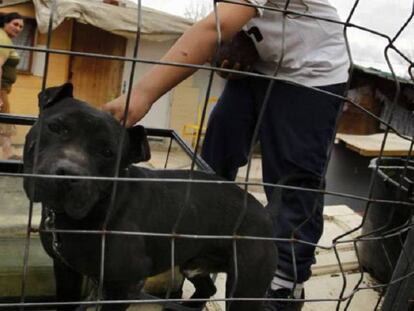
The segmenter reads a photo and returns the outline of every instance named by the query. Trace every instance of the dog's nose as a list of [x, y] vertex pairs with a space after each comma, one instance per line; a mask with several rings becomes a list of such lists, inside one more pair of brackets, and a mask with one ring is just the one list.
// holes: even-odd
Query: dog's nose
[[82, 175], [80, 169], [75, 165], [71, 165], [67, 163], [60, 163], [62, 164], [56, 166], [55, 171], [55, 175], [61, 176], [76, 176], [71, 178], [59, 179], [59, 181], [64, 183], [71, 184], [75, 184], [80, 182], [81, 180], [80, 178], [76, 178], [76, 177], [77, 176], [81, 176]]
[[[56, 169], [56, 175], [63, 176], [76, 176], [79, 175], [71, 171], [66, 168], [61, 168], [63, 167]], [[62, 179], [62, 181], [66, 181], [72, 183], [74, 183], [80, 180], [77, 178], [71, 178], [69, 179]]]

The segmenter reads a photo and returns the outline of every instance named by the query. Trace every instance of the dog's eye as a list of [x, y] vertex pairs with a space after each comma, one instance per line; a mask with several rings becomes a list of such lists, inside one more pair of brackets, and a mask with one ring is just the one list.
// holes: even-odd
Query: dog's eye
[[65, 127], [58, 123], [49, 123], [48, 126], [49, 130], [57, 134], [62, 135], [67, 134], [68, 132], [68, 131]]
[[114, 153], [112, 152], [113, 151], [107, 148], [106, 148], [102, 150], [101, 153], [104, 157], [109, 158], [110, 158], [114, 156]]

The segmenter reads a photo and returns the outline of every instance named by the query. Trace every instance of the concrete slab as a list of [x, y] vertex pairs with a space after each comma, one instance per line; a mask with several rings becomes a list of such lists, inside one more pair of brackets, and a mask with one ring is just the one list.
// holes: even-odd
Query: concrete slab
[[[255, 180], [261, 181], [262, 179], [262, 162], [260, 157], [254, 156], [251, 161], [251, 163], [249, 173], [249, 178]], [[237, 176], [241, 178], [245, 179], [247, 175], [247, 164], [239, 169]]]
[[349, 206], [345, 205], [328, 205], [324, 207], [324, 217], [326, 218], [330, 217], [341, 216], [354, 215], [355, 213]]
[[[0, 296], [9, 297], [15, 297], [20, 295], [23, 282], [24, 252], [26, 244], [24, 238], [8, 237], [10, 238], [2, 237], [0, 240], [0, 286], [1, 292]], [[25, 280], [26, 286], [26, 292], [27, 296], [46, 296], [55, 294], [53, 272], [51, 267], [52, 263], [50, 258], [44, 252], [38, 237], [34, 236], [30, 241], [28, 264], [28, 269]]]
[[[306, 299], [311, 300], [305, 304], [303, 311], [330, 311], [335, 310], [338, 304], [337, 300], [340, 296], [344, 283], [342, 277], [337, 274], [335, 274], [316, 277], [312, 277], [305, 285]], [[372, 289], [366, 289], [374, 284], [374, 281], [365, 273], [362, 282], [354, 294], [352, 299], [348, 299], [346, 301], [339, 304], [339, 310], [344, 310], [348, 301], [350, 300], [349, 311], [373, 310], [379, 298], [379, 293]], [[352, 274], [346, 274], [346, 285], [343, 297], [350, 297], [354, 290], [354, 288], [362, 276], [358, 273], [354, 273]], [[327, 301], [316, 301], [322, 299]]]

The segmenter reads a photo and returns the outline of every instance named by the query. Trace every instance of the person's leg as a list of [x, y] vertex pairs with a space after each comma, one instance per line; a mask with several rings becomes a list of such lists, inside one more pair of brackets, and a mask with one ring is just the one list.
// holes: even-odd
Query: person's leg
[[2, 157], [5, 159], [11, 158], [13, 155], [13, 150], [12, 146], [11, 137], [6, 134], [7, 135], [0, 135], [0, 143], [2, 147]]
[[[292, 186], [311, 188], [323, 188], [323, 174], [328, 158], [328, 149], [333, 137], [335, 128], [335, 122], [341, 106], [341, 101], [334, 97], [305, 88], [278, 82], [274, 87], [261, 127], [261, 133], [260, 137], [263, 160], [263, 176], [264, 182], [275, 183], [285, 183]], [[281, 197], [277, 196], [272, 187], [266, 187], [265, 191], [269, 201], [268, 207], [274, 216], [275, 237], [280, 238], [293, 238], [313, 243], [317, 243], [322, 233], [323, 227], [323, 196], [314, 192], [295, 190], [282, 190]], [[302, 283], [310, 277], [310, 268], [314, 261], [315, 246], [299, 243], [292, 244], [283, 242], [277, 243], [279, 251], [278, 278], [271, 284], [273, 288], [284, 287], [290, 279], [291, 284]], [[327, 91], [342, 95], [345, 85], [340, 84], [321, 88]], [[297, 291], [296, 298], [301, 295], [301, 291]]]
[[246, 164], [256, 118], [254, 106], [253, 93], [250, 86], [249, 78], [235, 80], [229, 80], [219, 100], [213, 109], [210, 115], [201, 154], [202, 157], [218, 175], [228, 180], [234, 180], [237, 174], [238, 168]]
[[[7, 124], [0, 124], [0, 143], [2, 147], [2, 152], [4, 160], [5, 159], [11, 158], [13, 154], [13, 150], [12, 146], [11, 137], [13, 133], [13, 125]], [[10, 113], [10, 106], [8, 98], [8, 91], [4, 89], [0, 90], [0, 94], [3, 104], [3, 105], [0, 110], [1, 113]]]
[[2, 100], [3, 104], [0, 110], [2, 114], [3, 113], [10, 113], [10, 105], [8, 97], [8, 95], [10, 92], [10, 90], [6, 89], [0, 89], [0, 96]]

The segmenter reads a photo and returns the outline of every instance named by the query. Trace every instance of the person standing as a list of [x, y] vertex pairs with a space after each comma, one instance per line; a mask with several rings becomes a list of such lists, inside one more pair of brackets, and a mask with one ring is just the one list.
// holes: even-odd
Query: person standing
[[[221, 96], [210, 115], [201, 155], [217, 174], [229, 180], [236, 179], [238, 168], [247, 164], [252, 139], [262, 106], [266, 104], [258, 135], [262, 157], [262, 174], [264, 183], [280, 183], [290, 186], [324, 190], [324, 175], [328, 160], [329, 147], [334, 137], [337, 117], [341, 110], [342, 101], [335, 96], [344, 95], [350, 64], [343, 35], [343, 26], [304, 16], [289, 14], [283, 19], [281, 11], [259, 10], [260, 15], [250, 20], [243, 28], [255, 44], [260, 59], [254, 64], [255, 72], [270, 75], [277, 73], [276, 77], [283, 80], [275, 80], [266, 103], [264, 103], [270, 81], [264, 78], [248, 77], [241, 79], [228, 80]], [[303, 309], [304, 284], [311, 276], [311, 267], [315, 262], [315, 247], [308, 243], [317, 244], [323, 232], [323, 194], [302, 190], [282, 190], [282, 195], [276, 201], [272, 195], [274, 188], [265, 185], [265, 192], [269, 203], [267, 208], [273, 211], [275, 237], [283, 239], [297, 239], [306, 243], [278, 242], [279, 262], [268, 294], [269, 298], [296, 298], [289, 301], [275, 301], [265, 304], [269, 311], [294, 311]], [[336, 21], [340, 21], [335, 9], [326, 0], [291, 0], [287, 10]], [[286, 0], [265, 1], [251, 0], [257, 4], [283, 10]]]
[[[328, 159], [328, 150], [335, 131], [335, 123], [342, 104], [339, 96], [344, 93], [348, 76], [349, 61], [343, 36], [343, 30], [336, 9], [326, 0], [238, 0], [243, 5], [231, 3], [219, 3], [217, 8], [223, 42], [229, 41], [240, 29], [252, 38], [260, 58], [253, 66], [255, 72], [268, 75], [276, 74], [279, 79], [275, 81], [269, 95], [258, 138], [261, 144], [264, 182], [275, 184], [285, 180], [290, 185], [318, 189], [323, 189], [324, 172]], [[275, 237], [280, 238], [303, 240], [306, 244], [278, 242], [279, 263], [267, 296], [271, 298], [295, 298], [266, 302], [266, 309], [274, 311], [301, 310], [304, 296], [303, 283], [311, 277], [311, 266], [315, 261], [315, 246], [323, 232], [322, 195], [307, 191], [283, 191], [281, 201], [274, 216]], [[242, 79], [228, 80], [221, 96], [210, 115], [201, 155], [217, 174], [229, 180], [235, 180], [238, 168], [246, 164], [253, 134], [270, 82], [269, 78], [247, 77]], [[162, 65], [156, 65], [139, 79], [132, 91], [127, 119], [124, 121], [125, 95], [106, 104], [103, 108], [130, 127], [143, 118], [157, 99], [193, 73], [197, 69]], [[213, 57], [217, 46], [216, 16], [212, 13], [188, 29], [162, 59], [162, 61], [189, 64], [203, 64]], [[265, 187], [270, 209], [277, 209], [272, 202], [273, 187]], [[283, 14], [283, 9], [307, 15]], [[316, 19], [309, 16], [319, 17], [326, 20]]]
[[[10, 105], [8, 95], [11, 91], [12, 86], [15, 82], [17, 77], [17, 66], [19, 62], [19, 56], [15, 49], [7, 47], [0, 47], [0, 74], [1, 78], [0, 99], [0, 113], [10, 113]], [[23, 17], [18, 12], [13, 12], [4, 15], [0, 15], [0, 44], [4, 45], [13, 46], [12, 39], [18, 36], [23, 29], [24, 25]], [[11, 138], [16, 132], [15, 126], [10, 124], [0, 124], [0, 143], [2, 146], [3, 158], [8, 159], [16, 159], [20, 157], [13, 154]]]

